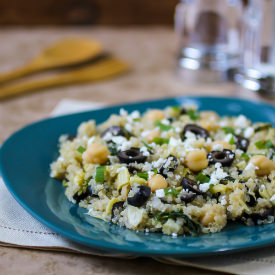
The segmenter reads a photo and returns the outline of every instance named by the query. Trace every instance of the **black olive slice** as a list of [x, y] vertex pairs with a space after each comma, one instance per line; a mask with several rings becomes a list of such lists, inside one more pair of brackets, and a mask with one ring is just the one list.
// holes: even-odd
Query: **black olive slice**
[[129, 136], [125, 129], [123, 127], [117, 126], [112, 126], [110, 127], [104, 131], [101, 135], [102, 139], [107, 133], [111, 133], [113, 137], [114, 136], [123, 136], [128, 138]]
[[111, 210], [111, 216], [112, 220], [116, 215], [117, 210], [119, 212], [123, 211], [124, 207], [124, 201], [121, 201], [114, 203]]
[[249, 214], [245, 213], [244, 212], [243, 217], [246, 219], [250, 218], [254, 223], [256, 225], [257, 225], [257, 221], [259, 220], [263, 220], [267, 219], [268, 216], [274, 216], [275, 214], [275, 209], [273, 208], [269, 208], [265, 210], [261, 213], [255, 213]]
[[85, 192], [84, 192], [80, 194], [78, 194], [78, 192], [75, 193], [73, 197], [74, 200], [78, 203], [82, 200], [88, 197], [89, 196], [94, 197], [98, 197], [97, 195], [93, 194], [91, 186], [88, 186], [88, 187]]
[[149, 198], [151, 194], [151, 189], [150, 187], [141, 185], [137, 187], [137, 191], [136, 192], [133, 196], [129, 197], [131, 194], [133, 190], [130, 190], [127, 200], [128, 204], [132, 205], [133, 206], [139, 207], [143, 205]]
[[127, 150], [118, 152], [117, 155], [121, 163], [127, 163], [127, 164], [135, 162], [139, 163], [143, 163], [146, 161], [147, 157], [143, 155], [139, 148], [131, 147], [133, 148], [131, 148]]
[[174, 172], [174, 171], [177, 167], [179, 162], [177, 158], [175, 156], [171, 155], [168, 156], [168, 157], [160, 168], [158, 172], [160, 174], [164, 177], [167, 178], [167, 173], [170, 172]]
[[184, 202], [187, 203], [191, 202], [195, 199], [196, 195], [195, 193], [184, 193], [180, 198], [182, 199], [180, 200]]
[[68, 135], [67, 140], [72, 141], [77, 137], [74, 135]]
[[185, 126], [180, 136], [181, 136], [182, 141], [183, 140], [185, 139], [185, 135], [187, 131], [189, 131], [195, 134], [197, 138], [203, 137], [201, 138], [207, 139], [209, 136], [209, 132], [205, 129], [195, 124], [189, 124]]
[[188, 113], [187, 109], [186, 109], [182, 107], [180, 110], [180, 115], [184, 115]]
[[188, 191], [190, 191], [196, 194], [200, 194], [198, 195], [204, 194], [200, 191], [199, 186], [196, 181], [193, 180], [189, 178], [185, 177], [183, 177], [181, 183], [181, 184], [183, 188], [184, 189]]
[[236, 142], [236, 146], [239, 150], [240, 149], [245, 152], [247, 151], [250, 141], [246, 138], [243, 137], [239, 135], [236, 135], [235, 138], [237, 139]]
[[230, 166], [234, 160], [235, 156], [235, 153], [230, 150], [226, 149], [222, 150], [224, 151], [213, 151], [209, 153], [207, 157], [210, 164], [221, 163], [222, 166]]
[[246, 204], [250, 207], [254, 207], [257, 203], [257, 202], [254, 196], [253, 196], [249, 194], [248, 197], [249, 195], [249, 201], [246, 202]]

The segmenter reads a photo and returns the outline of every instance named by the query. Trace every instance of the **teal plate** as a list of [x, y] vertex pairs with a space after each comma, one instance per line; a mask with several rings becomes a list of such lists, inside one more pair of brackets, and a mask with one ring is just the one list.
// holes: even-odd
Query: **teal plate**
[[107, 119], [111, 114], [119, 112], [122, 107], [129, 111], [138, 110], [143, 112], [148, 108], [163, 108], [169, 105], [179, 105], [185, 103], [193, 103], [198, 105], [200, 110], [214, 110], [221, 115], [237, 115], [242, 113], [253, 121], [271, 122], [275, 126], [275, 115], [274, 106], [261, 103], [232, 98], [216, 97], [178, 97], [110, 107], [92, 111], [46, 119], [30, 125], [20, 130], [14, 134], [2, 145], [0, 153], [0, 165], [2, 176], [7, 187], [17, 201], [34, 217], [52, 230], [69, 239], [87, 246], [107, 251], [134, 255], [153, 256], [186, 257], [205, 256], [213, 254], [227, 253], [256, 248], [275, 244], [275, 224], [250, 227], [235, 223], [229, 224], [221, 233], [203, 235], [198, 237], [187, 237], [181, 236], [175, 238], [157, 233], [146, 234], [142, 232], [135, 232], [86, 215], [86, 210], [70, 203], [64, 196], [64, 190], [60, 182], [49, 177], [49, 165], [57, 156], [57, 144], [59, 136], [64, 133], [75, 134], [78, 125], [83, 121], [94, 119], [99, 123]]

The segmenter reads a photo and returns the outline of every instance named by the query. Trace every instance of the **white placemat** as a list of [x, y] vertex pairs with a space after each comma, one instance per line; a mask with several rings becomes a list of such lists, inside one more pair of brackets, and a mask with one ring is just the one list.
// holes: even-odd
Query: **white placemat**
[[[0, 178], [0, 244], [7, 246], [16, 246], [52, 250], [74, 252], [82, 253], [100, 256], [134, 258], [126, 255], [119, 255], [83, 246], [70, 241], [62, 237], [44, 226], [31, 216], [15, 201], [6, 188], [2, 180]], [[246, 275], [275, 275], [275, 245], [272, 247], [264, 248], [252, 251], [249, 251], [227, 255], [208, 257], [182, 259], [164, 258], [153, 258], [156, 260], [171, 264], [196, 267], [211, 270], [221, 271], [235, 274]], [[103, 103], [86, 102], [64, 99], [57, 106], [53, 112], [53, 116], [101, 107]]]

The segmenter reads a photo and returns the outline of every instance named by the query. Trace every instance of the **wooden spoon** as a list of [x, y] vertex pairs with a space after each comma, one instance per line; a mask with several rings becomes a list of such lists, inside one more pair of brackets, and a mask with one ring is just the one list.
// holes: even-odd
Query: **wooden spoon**
[[47, 48], [36, 57], [28, 63], [23, 66], [16, 69], [8, 73], [0, 75], [0, 83], [6, 82], [23, 77], [24, 76], [51, 69], [56, 68], [73, 65], [77, 63], [80, 63], [93, 58], [98, 55], [102, 52], [102, 48], [99, 43], [89, 39], [81, 38], [77, 38], [73, 39], [69, 39], [63, 40]]
[[84, 66], [80, 68], [68, 71], [55, 76], [48, 77], [40, 80], [31, 80], [16, 84], [5, 87], [0, 88], [0, 100], [17, 95], [52, 87], [72, 84], [76, 84], [88, 82], [93, 82], [116, 76], [117, 75], [127, 72], [130, 68], [128, 64], [121, 60], [113, 57], [109, 57], [100, 61]]

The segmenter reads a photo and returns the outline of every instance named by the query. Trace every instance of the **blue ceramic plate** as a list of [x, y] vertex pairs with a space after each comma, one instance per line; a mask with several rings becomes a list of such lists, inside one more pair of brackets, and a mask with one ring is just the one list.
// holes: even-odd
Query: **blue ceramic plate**
[[107, 119], [112, 113], [118, 113], [121, 106], [129, 111], [138, 110], [142, 112], [149, 108], [163, 108], [169, 105], [177, 105], [185, 103], [194, 103], [198, 105], [200, 110], [214, 110], [221, 115], [237, 115], [241, 113], [245, 115], [253, 121], [271, 122], [275, 126], [275, 115], [274, 106], [232, 98], [206, 97], [178, 97], [110, 107], [97, 110], [47, 119], [30, 125], [13, 134], [3, 145], [0, 152], [0, 160], [1, 172], [5, 183], [14, 197], [28, 212], [42, 223], [60, 234], [76, 242], [92, 247], [113, 252], [149, 256], [178, 256], [185, 257], [204, 256], [217, 253], [233, 252], [271, 245], [275, 243], [275, 224], [261, 226], [249, 227], [239, 224], [230, 224], [220, 233], [204, 235], [197, 237], [185, 237], [181, 236], [175, 239], [158, 233], [146, 234], [129, 230], [89, 216], [85, 214], [86, 210], [70, 203], [64, 196], [62, 183], [49, 177], [49, 165], [57, 156], [57, 144], [59, 136], [65, 133], [74, 134], [79, 124], [83, 121], [93, 119], [100, 123]]

